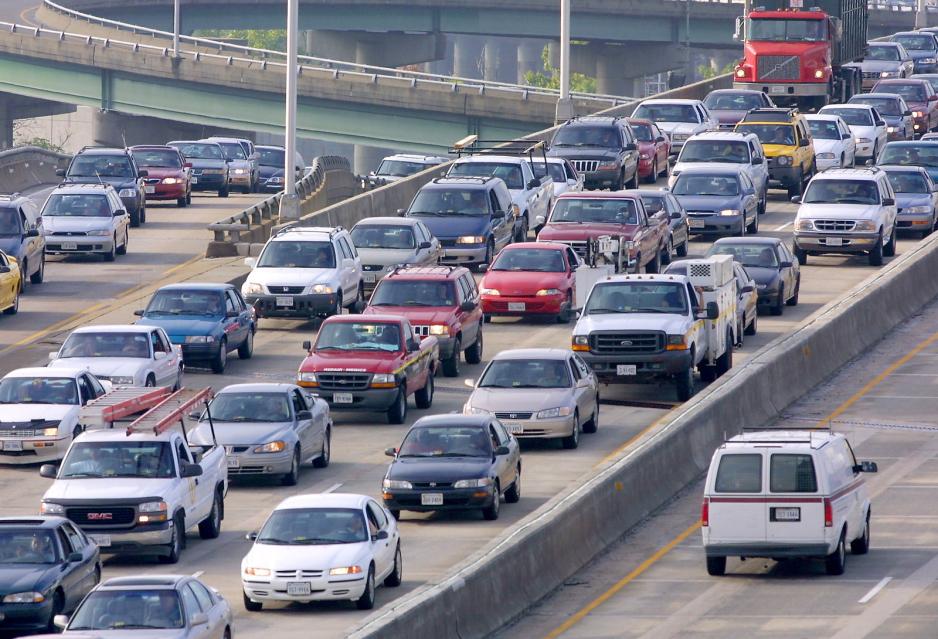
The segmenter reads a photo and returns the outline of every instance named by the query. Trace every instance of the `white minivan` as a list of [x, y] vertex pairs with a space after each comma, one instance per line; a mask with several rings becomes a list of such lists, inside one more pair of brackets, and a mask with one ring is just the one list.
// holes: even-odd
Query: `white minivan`
[[745, 433], [729, 440], [715, 451], [707, 476], [701, 516], [703, 541], [708, 573], [715, 576], [725, 574], [727, 556], [783, 558], [824, 558], [828, 575], [843, 574], [847, 542], [853, 554], [865, 554], [869, 548], [870, 498], [861, 473], [878, 472], [875, 462], [857, 462], [849, 443], [843, 435], [826, 431], [771, 430]]

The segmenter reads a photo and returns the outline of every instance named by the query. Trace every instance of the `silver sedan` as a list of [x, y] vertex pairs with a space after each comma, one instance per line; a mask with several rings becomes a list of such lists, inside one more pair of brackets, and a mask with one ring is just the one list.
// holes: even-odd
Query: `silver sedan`
[[486, 367], [463, 409], [466, 414], [494, 414], [505, 426], [509, 432], [519, 439], [534, 438], [546, 439], [559, 438], [564, 448], [573, 449], [578, 447], [581, 432], [595, 433], [599, 423], [599, 395], [598, 382], [589, 368], [575, 353], [561, 349], [537, 348], [501, 351]]
[[434, 266], [438, 264], [443, 251], [440, 242], [419, 219], [395, 217], [374, 217], [360, 221], [351, 229], [351, 238], [361, 259], [364, 285], [367, 292], [373, 291], [379, 281], [398, 265]]

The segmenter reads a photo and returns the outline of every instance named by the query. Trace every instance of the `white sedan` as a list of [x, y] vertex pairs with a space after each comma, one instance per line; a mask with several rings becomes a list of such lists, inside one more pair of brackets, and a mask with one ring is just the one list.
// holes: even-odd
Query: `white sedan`
[[805, 117], [808, 121], [813, 139], [817, 170], [824, 170], [830, 168], [842, 168], [855, 166], [857, 146], [855, 138], [846, 122], [839, 115], [827, 114], [807, 114]]
[[113, 385], [128, 386], [167, 386], [177, 390], [182, 387], [183, 365], [181, 346], [172, 344], [163, 328], [141, 325], [108, 325], [83, 327], [72, 332], [58, 351], [49, 354], [51, 368], [78, 368], [87, 369], [100, 380], [110, 381]]
[[273, 511], [259, 532], [247, 535], [255, 543], [240, 564], [245, 609], [259, 612], [265, 603], [353, 600], [359, 609], [366, 610], [374, 607], [376, 582], [391, 587], [400, 586], [402, 579], [401, 541], [395, 518], [372, 498], [363, 495], [332, 493], [293, 496], [281, 502]]

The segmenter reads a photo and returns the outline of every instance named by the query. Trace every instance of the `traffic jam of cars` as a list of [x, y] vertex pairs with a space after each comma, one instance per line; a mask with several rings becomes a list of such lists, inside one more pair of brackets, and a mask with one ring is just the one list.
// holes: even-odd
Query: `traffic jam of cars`
[[[45, 366], [16, 369], [0, 379], [0, 464], [35, 465], [48, 487], [33, 517], [0, 517], [0, 628], [25, 632], [159, 629], [169, 636], [232, 638], [233, 606], [202, 576], [107, 577], [105, 556], [144, 556], [169, 565], [182, 561], [189, 532], [211, 541], [221, 534], [226, 500], [249, 477], [295, 487], [309, 466], [328, 473], [338, 412], [365, 413], [369, 424], [406, 424], [409, 407], [432, 412], [437, 378], [459, 378], [462, 363], [483, 366], [459, 413], [423, 414], [390, 449], [387, 471], [372, 493], [287, 494], [266, 513], [238, 567], [246, 613], [296, 603], [347, 601], [363, 611], [375, 607], [377, 587], [398, 588], [404, 579], [401, 518], [413, 513], [473, 512], [488, 521], [521, 499], [524, 449], [531, 439], [568, 451], [599, 430], [603, 392], [611, 386], [663, 383], [680, 403], [733, 368], [733, 351], [758, 331], [759, 317], [798, 305], [805, 264], [818, 255], [853, 255], [876, 267], [895, 254], [899, 232], [928, 236], [938, 224], [938, 139], [938, 95], [933, 56], [910, 57], [905, 47], [938, 51], [938, 35], [922, 30], [869, 45], [870, 61], [861, 62], [864, 92], [809, 112], [774, 104], [775, 93], [747, 87], [715, 90], [704, 99], [649, 99], [629, 117], [579, 116], [557, 126], [550, 142], [516, 142], [492, 149], [472, 135], [456, 144], [446, 173], [421, 187], [407, 208], [359, 221], [353, 228], [300, 226], [278, 229], [246, 264], [243, 285], [175, 283], [158, 288], [130, 325], [85, 325], [70, 332]], [[43, 283], [45, 254], [101, 254], [106, 261], [127, 252], [130, 229], [146, 222], [146, 202], [164, 200], [186, 208], [195, 192], [277, 191], [283, 182], [284, 151], [235, 138], [212, 138], [122, 149], [85, 148], [76, 154], [41, 209], [16, 196], [0, 196], [0, 310], [16, 314], [25, 281]], [[846, 547], [861, 555], [869, 548], [870, 496], [859, 488], [850, 510], [828, 511], [833, 496], [844, 494], [843, 475], [877, 471], [874, 462], [857, 463], [843, 435], [825, 435], [824, 444], [788, 431], [734, 437], [716, 452], [705, 485], [703, 543], [709, 575], [723, 575], [727, 556], [817, 557], [831, 574], [843, 573]], [[316, 329], [296, 353], [296, 377], [193, 390], [184, 383], [189, 368], [225, 375], [230, 357], [253, 358], [256, 333], [278, 318], [315, 322]], [[494, 321], [522, 334], [533, 321], [570, 326], [568, 341], [543, 347], [512, 348], [484, 358], [484, 332]], [[824, 496], [809, 507], [772, 507], [772, 522], [799, 522], [804, 534], [782, 551], [747, 539], [745, 531], [764, 526], [765, 501], [806, 492]], [[384, 185], [449, 160], [434, 156], [396, 155], [386, 159], [368, 179]], [[791, 242], [760, 232], [760, 220], [778, 199], [798, 204]], [[704, 254], [690, 255], [689, 242], [710, 241]], [[845, 520], [856, 537], [836, 536]], [[763, 484], [762, 468], [772, 466], [771, 484]]]

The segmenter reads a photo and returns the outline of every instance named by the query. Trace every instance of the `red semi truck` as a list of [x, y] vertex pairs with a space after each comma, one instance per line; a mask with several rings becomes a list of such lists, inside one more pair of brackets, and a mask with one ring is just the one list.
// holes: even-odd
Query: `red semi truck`
[[779, 105], [796, 106], [803, 111], [813, 110], [830, 103], [846, 102], [852, 95], [861, 91], [862, 75], [859, 68], [851, 63], [859, 61], [866, 52], [868, 12], [867, 0], [752, 0], [748, 13], [738, 18], [735, 37], [744, 42], [744, 57], [734, 69], [734, 88], [764, 91]]

